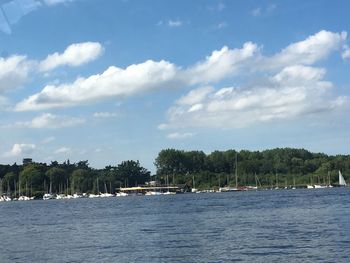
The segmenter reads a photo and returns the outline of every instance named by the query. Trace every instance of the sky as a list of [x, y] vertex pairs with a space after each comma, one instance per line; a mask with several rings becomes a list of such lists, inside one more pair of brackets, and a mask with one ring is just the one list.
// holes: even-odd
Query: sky
[[128, 160], [139, 160], [143, 166], [155, 173], [154, 161], [161, 149], [201, 150], [207, 153], [217, 150], [237, 149], [260, 150], [278, 147], [296, 147], [329, 154], [349, 154], [350, 138], [350, 96], [350, 40], [349, 1], [296, 0], [274, 1], [219, 1], [105, 0], [0, 0], [0, 164], [22, 163], [23, 158], [28, 157], [37, 162], [88, 160], [92, 167], [101, 168]]

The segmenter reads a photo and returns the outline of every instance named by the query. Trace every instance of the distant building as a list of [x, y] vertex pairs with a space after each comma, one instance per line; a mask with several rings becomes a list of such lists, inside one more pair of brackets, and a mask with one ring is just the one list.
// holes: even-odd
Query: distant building
[[32, 159], [33, 158], [24, 158], [23, 161], [23, 165], [31, 164], [33, 162]]

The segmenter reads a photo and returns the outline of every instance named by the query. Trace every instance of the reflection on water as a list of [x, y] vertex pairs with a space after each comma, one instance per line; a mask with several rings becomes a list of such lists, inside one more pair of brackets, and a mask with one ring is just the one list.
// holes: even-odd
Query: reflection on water
[[345, 188], [337, 189], [303, 190], [291, 190], [198, 194], [189, 194], [170, 196], [146, 196], [122, 198], [59, 200], [0, 203], [0, 227], [2, 244], [0, 248], [1, 262], [173, 262], [308, 262], [349, 262], [350, 242], [350, 223], [348, 219], [350, 214], [350, 190]]

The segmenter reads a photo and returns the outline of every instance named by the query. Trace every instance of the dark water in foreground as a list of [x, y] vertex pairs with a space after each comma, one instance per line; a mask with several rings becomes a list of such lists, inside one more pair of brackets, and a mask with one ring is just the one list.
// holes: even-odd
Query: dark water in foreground
[[350, 262], [350, 188], [334, 189], [294, 190], [285, 190], [198, 194], [189, 194], [170, 196], [144, 196], [119, 198], [37, 201], [0, 203], [0, 262], [267, 262]]

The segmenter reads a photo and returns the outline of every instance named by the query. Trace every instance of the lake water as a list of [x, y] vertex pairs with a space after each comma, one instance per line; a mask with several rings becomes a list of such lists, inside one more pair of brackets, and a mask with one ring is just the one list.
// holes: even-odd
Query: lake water
[[243, 192], [196, 194], [187, 194], [168, 196], [141, 196], [118, 198], [14, 202], [0, 203], [0, 262], [226, 262], [350, 262], [350, 188], [345, 188], [332, 189], [255, 191]]

